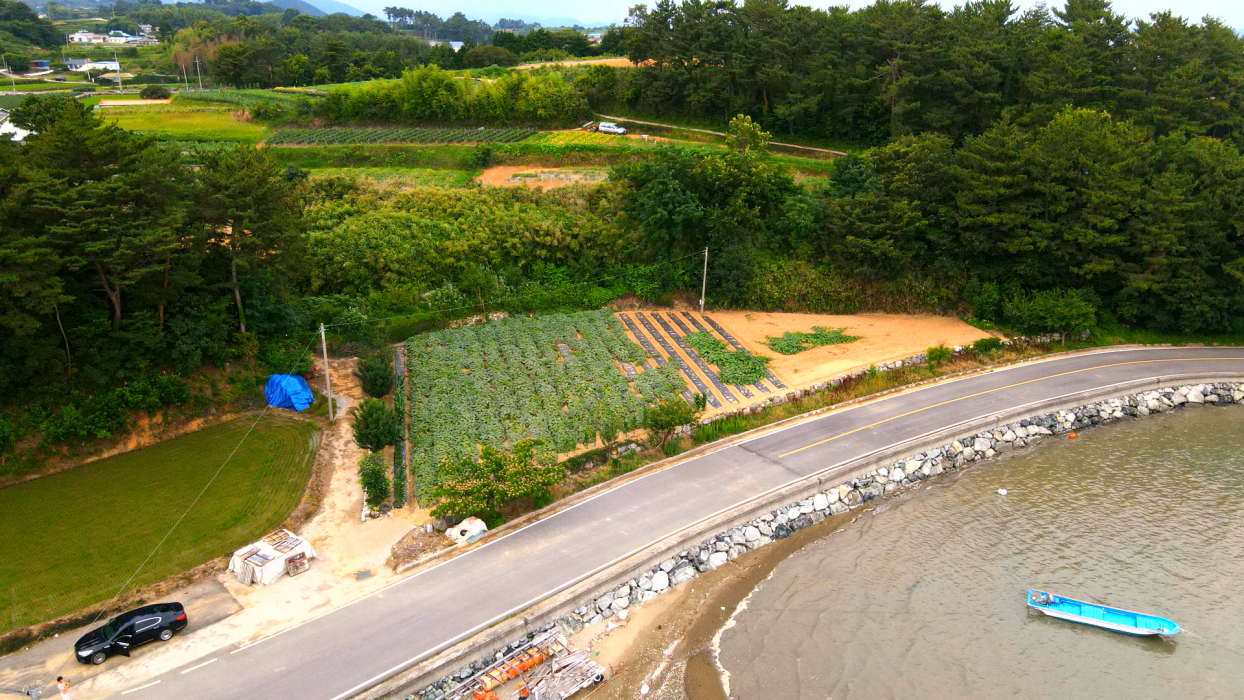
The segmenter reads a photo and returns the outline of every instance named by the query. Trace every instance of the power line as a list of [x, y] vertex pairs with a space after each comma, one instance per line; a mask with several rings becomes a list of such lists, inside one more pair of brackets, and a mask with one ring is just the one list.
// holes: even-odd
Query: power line
[[[151, 560], [206, 493], [223, 470], [236, 454], [271, 406], [266, 403], [251, 425], [207, 483], [157, 544], [92, 621], [89, 626], [94, 626], [115, 603], [123, 592]], [[299, 356], [291, 365], [288, 374], [300, 364], [315, 341], [311, 339], [307, 344]], [[69, 655], [49, 678], [58, 675], [77, 651], [70, 651]], [[326, 365], [325, 372], [330, 371]]]
[[[332, 324], [325, 324], [323, 328], [333, 328], [371, 323], [379, 323], [393, 320], [434, 315], [447, 312], [475, 308], [481, 304], [480, 302], [401, 315]], [[688, 255], [647, 266], [642, 266], [636, 269], [654, 269], [687, 259], [705, 256], [707, 249]], [[485, 304], [498, 304], [508, 301], [541, 295], [548, 292], [531, 292], [524, 294], [517, 294], [509, 296], [484, 300]], [[610, 276], [603, 277], [572, 284], [571, 286], [584, 286], [625, 277], [632, 273], [628, 272]]]

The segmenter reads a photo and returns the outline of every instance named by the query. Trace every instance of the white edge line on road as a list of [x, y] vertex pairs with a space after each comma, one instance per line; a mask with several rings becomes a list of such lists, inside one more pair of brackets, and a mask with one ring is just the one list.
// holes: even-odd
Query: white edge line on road
[[[986, 418], [998, 412], [991, 411], [986, 413], [909, 438], [888, 444], [871, 451], [834, 464], [807, 475], [795, 478], [761, 493], [750, 496], [691, 523], [675, 531], [667, 533], [567, 583], [531, 599], [455, 637], [434, 646], [330, 699], [343, 700], [386, 679], [464, 639], [537, 603], [561, 592], [666, 539], [676, 536], [724, 513], [754, 500], [758, 500], [801, 481], [812, 479], [850, 463], [865, 460], [876, 454], [901, 445], [921, 440], [931, 435]], [[1028, 407], [1073, 396], [1084, 390], [1079, 390], [1062, 395], [1049, 397], [1016, 406], [1008, 410], [1021, 410]], [[1135, 379], [1096, 387], [1094, 391], [1102, 391], [1145, 379]], [[1154, 379], [1160, 379], [1162, 375], [1157, 375]], [[637, 483], [638, 479], [626, 484]], [[708, 455], [702, 455], [689, 461]], [[521, 532], [525, 527], [515, 532]]]
[[121, 692], [121, 695], [129, 694], [141, 690], [154, 686], [160, 683], [160, 680], [153, 681], [154, 682], [128, 690]]
[[216, 662], [219, 658], [213, 658], [209, 660], [187, 669], [181, 671], [181, 674], [185, 674], [195, 670], [206, 666]]

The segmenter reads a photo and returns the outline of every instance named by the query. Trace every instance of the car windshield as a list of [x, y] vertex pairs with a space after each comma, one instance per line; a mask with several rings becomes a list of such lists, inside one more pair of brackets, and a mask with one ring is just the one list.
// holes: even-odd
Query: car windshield
[[109, 639], [116, 635], [119, 627], [117, 618], [113, 618], [106, 623], [100, 628], [105, 638]]

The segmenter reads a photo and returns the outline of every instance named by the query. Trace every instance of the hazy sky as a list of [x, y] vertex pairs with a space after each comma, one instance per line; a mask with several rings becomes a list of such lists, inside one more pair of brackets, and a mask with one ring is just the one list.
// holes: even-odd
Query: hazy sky
[[[426, 10], [445, 17], [461, 10], [470, 18], [480, 18], [495, 22], [499, 17], [538, 19], [557, 19], [572, 18], [586, 24], [598, 24], [621, 23], [631, 5], [638, 4], [639, 0], [596, 0], [590, 3], [579, 0], [463, 0], [409, 0], [400, 3], [393, 0], [343, 0], [361, 9], [380, 16], [383, 7], [394, 5]], [[1208, 14], [1219, 18], [1236, 29], [1244, 27], [1244, 0], [1114, 0], [1116, 10], [1130, 17], [1147, 17], [1149, 13], [1169, 9], [1191, 20], [1197, 20]], [[824, 7], [841, 2], [822, 1], [810, 3], [796, 3]], [[847, 3], [854, 7], [865, 5], [867, 1], [853, 0]], [[1031, 0], [1017, 0], [1025, 8], [1035, 3]], [[949, 0], [942, 0], [941, 4], [948, 7], [956, 4]], [[1059, 6], [1062, 2], [1049, 2], [1050, 6]]]

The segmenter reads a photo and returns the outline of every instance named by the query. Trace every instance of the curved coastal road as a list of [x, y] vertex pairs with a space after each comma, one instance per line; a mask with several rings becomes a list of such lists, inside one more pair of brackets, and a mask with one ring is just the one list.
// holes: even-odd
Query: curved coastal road
[[298, 627], [243, 648], [224, 648], [124, 692], [125, 699], [170, 698], [341, 700], [573, 584], [605, 566], [708, 517], [782, 485], [928, 433], [1019, 406], [1131, 381], [1185, 374], [1244, 376], [1244, 348], [1142, 348], [1105, 351], [1024, 364], [896, 395], [825, 415], [701, 456], [625, 484]]

